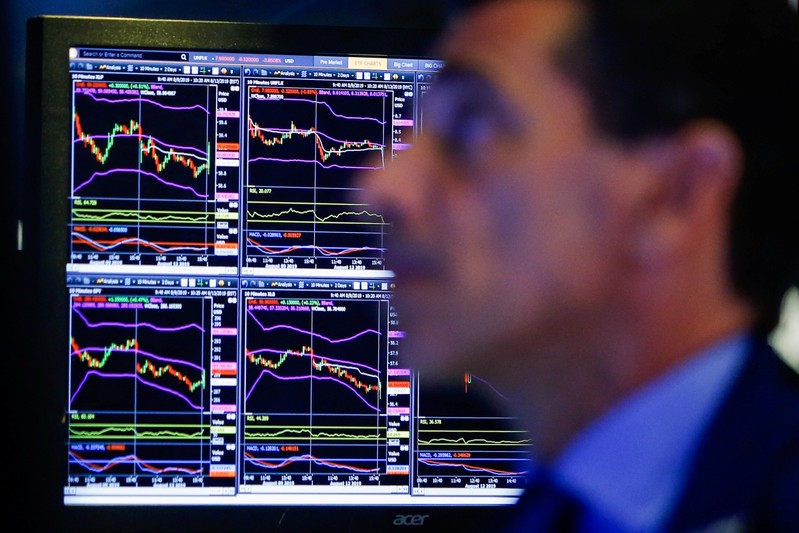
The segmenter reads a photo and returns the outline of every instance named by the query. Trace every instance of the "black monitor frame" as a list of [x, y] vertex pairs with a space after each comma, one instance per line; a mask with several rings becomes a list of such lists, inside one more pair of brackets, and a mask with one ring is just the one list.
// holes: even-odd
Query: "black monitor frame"
[[19, 379], [12, 388], [15, 399], [36, 398], [19, 413], [15, 477], [23, 487], [21, 500], [36, 502], [24, 520], [31, 530], [88, 531], [381, 531], [397, 527], [436, 530], [454, 528], [461, 531], [499, 521], [506, 513], [504, 505], [425, 505], [423, 501], [407, 505], [318, 505], [189, 506], [183, 505], [63, 506], [63, 486], [65, 477], [64, 444], [66, 369], [63, 353], [68, 324], [64, 265], [67, 261], [67, 232], [69, 184], [71, 106], [67, 55], [70, 47], [78, 45], [93, 47], [214, 50], [265, 53], [290, 50], [292, 54], [359, 54], [364, 56], [424, 58], [436, 34], [433, 28], [380, 28], [167, 20], [69, 16], [44, 16], [31, 19], [28, 26], [26, 90], [26, 175], [23, 204], [23, 281], [19, 285], [19, 298], [25, 308], [22, 315], [27, 332], [26, 360], [19, 363]]

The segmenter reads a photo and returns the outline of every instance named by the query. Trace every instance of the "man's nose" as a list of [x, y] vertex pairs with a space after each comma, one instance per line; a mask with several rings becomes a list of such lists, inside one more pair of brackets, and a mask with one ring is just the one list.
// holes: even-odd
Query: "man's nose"
[[398, 154], [396, 158], [378, 170], [362, 172], [357, 181], [358, 194], [362, 202], [381, 212], [386, 220], [396, 224], [409, 217], [419, 220], [426, 218], [424, 211], [434, 199], [430, 197], [435, 176], [431, 169], [430, 155], [424, 147], [424, 143], [417, 143], [413, 147]]

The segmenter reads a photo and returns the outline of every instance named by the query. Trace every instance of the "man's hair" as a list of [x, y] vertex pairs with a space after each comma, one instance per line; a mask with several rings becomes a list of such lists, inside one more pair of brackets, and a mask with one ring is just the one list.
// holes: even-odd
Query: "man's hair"
[[799, 284], [799, 69], [799, 19], [786, 0], [585, 0], [589, 15], [578, 38], [564, 47], [558, 63], [588, 90], [599, 128], [617, 138], [633, 141], [675, 131], [693, 119], [717, 119], [730, 127], [741, 143], [744, 154], [744, 172], [732, 203], [729, 260], [733, 285], [757, 312], [756, 333], [768, 334], [778, 323], [782, 300], [790, 285]]

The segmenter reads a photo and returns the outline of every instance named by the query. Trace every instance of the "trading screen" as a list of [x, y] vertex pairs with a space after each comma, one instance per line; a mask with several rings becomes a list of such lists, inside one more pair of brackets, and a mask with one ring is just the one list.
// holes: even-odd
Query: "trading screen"
[[479, 377], [465, 373], [456, 392], [443, 398], [402, 362], [403, 329], [391, 302], [396, 282], [384, 255], [391, 221], [354, 199], [353, 174], [382, 167], [410, 147], [423, 122], [421, 103], [442, 64], [436, 59], [279, 55], [76, 47], [70, 50], [72, 119], [67, 280], [70, 311], [68, 349], [67, 476], [64, 487], [66, 504], [175, 503], [187, 504], [272, 502], [295, 503], [512, 503], [521, 492], [529, 465], [529, 439], [508, 416], [484, 410], [476, 398], [494, 393]]

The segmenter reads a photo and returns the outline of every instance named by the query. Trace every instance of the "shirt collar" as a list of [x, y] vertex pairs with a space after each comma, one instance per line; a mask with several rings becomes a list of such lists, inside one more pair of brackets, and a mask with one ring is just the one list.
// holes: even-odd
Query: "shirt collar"
[[701, 435], [738, 371], [745, 356], [748, 337], [744, 334], [736, 334], [716, 342], [654, 382], [647, 385], [582, 432], [565, 450], [554, 464], [554, 475], [559, 483], [575, 492], [599, 514], [631, 531], [656, 531], [668, 515], [685, 481], [692, 456]]

